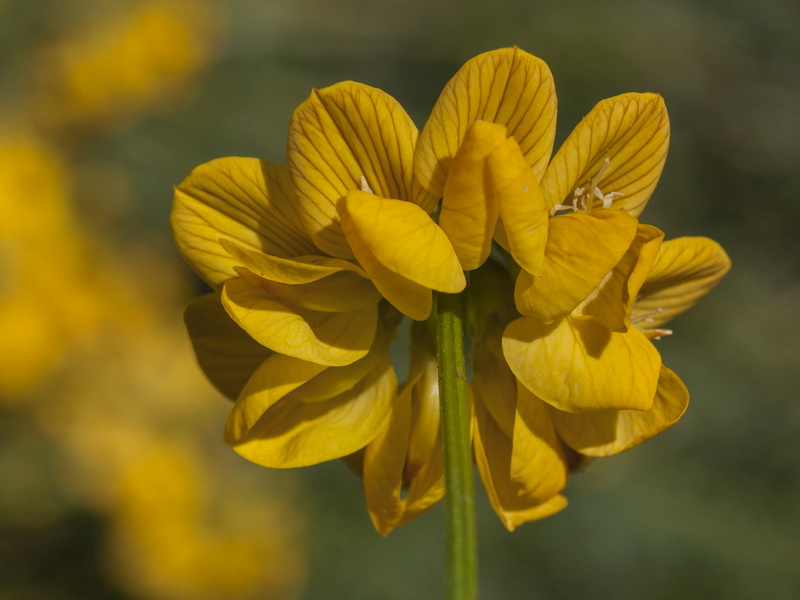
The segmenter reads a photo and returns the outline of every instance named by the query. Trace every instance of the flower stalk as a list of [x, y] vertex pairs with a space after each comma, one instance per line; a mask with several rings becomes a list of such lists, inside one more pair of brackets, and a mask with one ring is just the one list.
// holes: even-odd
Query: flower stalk
[[435, 295], [436, 301], [435, 312], [440, 401], [445, 460], [446, 514], [446, 599], [451, 600], [475, 600], [477, 596], [477, 551], [473, 471], [470, 438], [470, 426], [465, 363], [463, 327], [465, 306], [465, 294], [452, 294], [440, 293]]

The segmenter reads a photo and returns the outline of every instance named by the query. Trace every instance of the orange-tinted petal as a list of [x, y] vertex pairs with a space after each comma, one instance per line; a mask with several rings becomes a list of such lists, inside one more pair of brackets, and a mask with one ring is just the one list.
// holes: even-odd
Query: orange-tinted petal
[[678, 421], [688, 405], [689, 396], [688, 391], [676, 374], [668, 368], [662, 366], [656, 394], [651, 408], [643, 411], [634, 410], [600, 411], [588, 413], [573, 414], [551, 409], [551, 415], [559, 435], [574, 450], [589, 456], [607, 456], [624, 451], [655, 435]]
[[548, 67], [543, 61], [515, 47], [496, 50], [479, 55], [465, 63], [444, 88], [420, 136], [415, 159], [415, 172], [422, 183], [434, 196], [441, 197], [451, 165], [470, 125], [479, 120], [505, 125], [509, 135], [517, 141], [537, 180], [541, 178], [552, 151], [556, 120], [556, 98], [552, 76]]
[[298, 212], [314, 242], [328, 254], [343, 258], [353, 258], [339, 225], [336, 204], [348, 191], [363, 189], [366, 184], [376, 195], [412, 201], [429, 213], [435, 205], [435, 199], [422, 189], [412, 176], [412, 160], [418, 132], [410, 118], [395, 99], [378, 89], [354, 82], [343, 82], [315, 91], [294, 111], [289, 131], [287, 146], [287, 158], [298, 198]]
[[213, 287], [218, 287], [226, 280], [236, 276], [234, 269], [240, 263], [220, 246], [220, 238], [233, 240], [243, 248], [284, 258], [295, 256], [317, 254], [317, 249], [308, 237], [295, 210], [294, 194], [287, 170], [275, 164], [248, 158], [221, 158], [199, 166], [176, 188], [171, 217], [171, 224], [178, 248], [197, 273]]

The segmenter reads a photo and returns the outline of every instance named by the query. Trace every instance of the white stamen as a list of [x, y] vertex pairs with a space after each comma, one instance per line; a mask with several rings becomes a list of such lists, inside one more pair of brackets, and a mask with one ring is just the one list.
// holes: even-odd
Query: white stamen
[[372, 194], [374, 194], [373, 190], [370, 188], [364, 175], [362, 175], [361, 178], [361, 191]]

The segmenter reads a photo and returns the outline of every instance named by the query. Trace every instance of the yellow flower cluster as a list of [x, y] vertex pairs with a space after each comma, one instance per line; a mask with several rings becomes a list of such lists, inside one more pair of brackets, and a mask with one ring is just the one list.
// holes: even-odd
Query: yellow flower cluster
[[[263, 466], [285, 468], [345, 458], [363, 474], [368, 510], [382, 535], [421, 513], [443, 495], [443, 473], [439, 427], [437, 366], [429, 325], [433, 291], [468, 295], [472, 362], [471, 390], [474, 458], [494, 508], [507, 528], [560, 511], [569, 471], [588, 459], [624, 451], [676, 422], [686, 408], [688, 393], [678, 377], [663, 365], [652, 340], [669, 333], [662, 325], [711, 289], [730, 266], [725, 252], [706, 238], [681, 238], [664, 243], [662, 231], [637, 221], [661, 175], [669, 140], [668, 116], [660, 95], [630, 93], [602, 101], [584, 118], [553, 157], [557, 99], [551, 74], [545, 62], [514, 47], [481, 54], [466, 63], [445, 87], [421, 133], [393, 97], [365, 85], [346, 81], [314, 92], [293, 113], [287, 140], [288, 168], [256, 159], [224, 158], [197, 167], [176, 189], [171, 223], [178, 246], [192, 267], [215, 291], [188, 306], [186, 321], [200, 365], [218, 389], [235, 401], [226, 426], [226, 440], [239, 454]], [[408, 376], [400, 387], [389, 356], [389, 343], [404, 317], [413, 319]]]

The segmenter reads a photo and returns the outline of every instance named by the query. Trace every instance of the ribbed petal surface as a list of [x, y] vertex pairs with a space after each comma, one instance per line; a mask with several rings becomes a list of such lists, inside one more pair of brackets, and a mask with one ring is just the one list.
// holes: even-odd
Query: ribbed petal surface
[[247, 250], [285, 258], [317, 254], [318, 250], [307, 235], [294, 208], [295, 201], [288, 170], [281, 166], [251, 158], [221, 158], [199, 166], [176, 188], [171, 217], [171, 224], [178, 248], [195, 271], [213, 287], [219, 287], [225, 280], [236, 276], [235, 269], [240, 263], [221, 246], [220, 238], [231, 240]]
[[312, 239], [325, 253], [342, 258], [352, 258], [352, 253], [342, 233], [335, 204], [351, 190], [361, 190], [365, 184], [377, 195], [412, 201], [430, 213], [436, 202], [414, 179], [412, 161], [417, 138], [417, 130], [410, 118], [395, 99], [378, 89], [354, 82], [343, 82], [314, 92], [294, 112], [290, 126], [287, 144], [287, 159], [298, 198], [298, 212]]
[[656, 261], [633, 306], [633, 316], [637, 321], [637, 326], [644, 328], [658, 327], [688, 309], [713, 288], [730, 268], [731, 263], [729, 257], [718, 243], [703, 237], [684, 237], [663, 242]]
[[[663, 99], [657, 94], [628, 93], [604, 100], [597, 104], [572, 132], [553, 158], [542, 180], [542, 185], [548, 209], [559, 204], [572, 204], [575, 187], [584, 187], [593, 198], [593, 186], [598, 187], [605, 196], [612, 193], [622, 194], [613, 198], [613, 207], [625, 210], [636, 218], [641, 214], [655, 187], [663, 169], [669, 142], [669, 121]], [[603, 205], [599, 199], [592, 198], [595, 208]]]
[[552, 151], [556, 120], [556, 100], [552, 74], [543, 61], [515, 47], [483, 53], [468, 61], [445, 86], [421, 134], [415, 158], [415, 172], [422, 183], [434, 196], [441, 197], [452, 162], [470, 126], [477, 121], [486, 121], [503, 125], [520, 146], [527, 162], [537, 179], [541, 179]]

